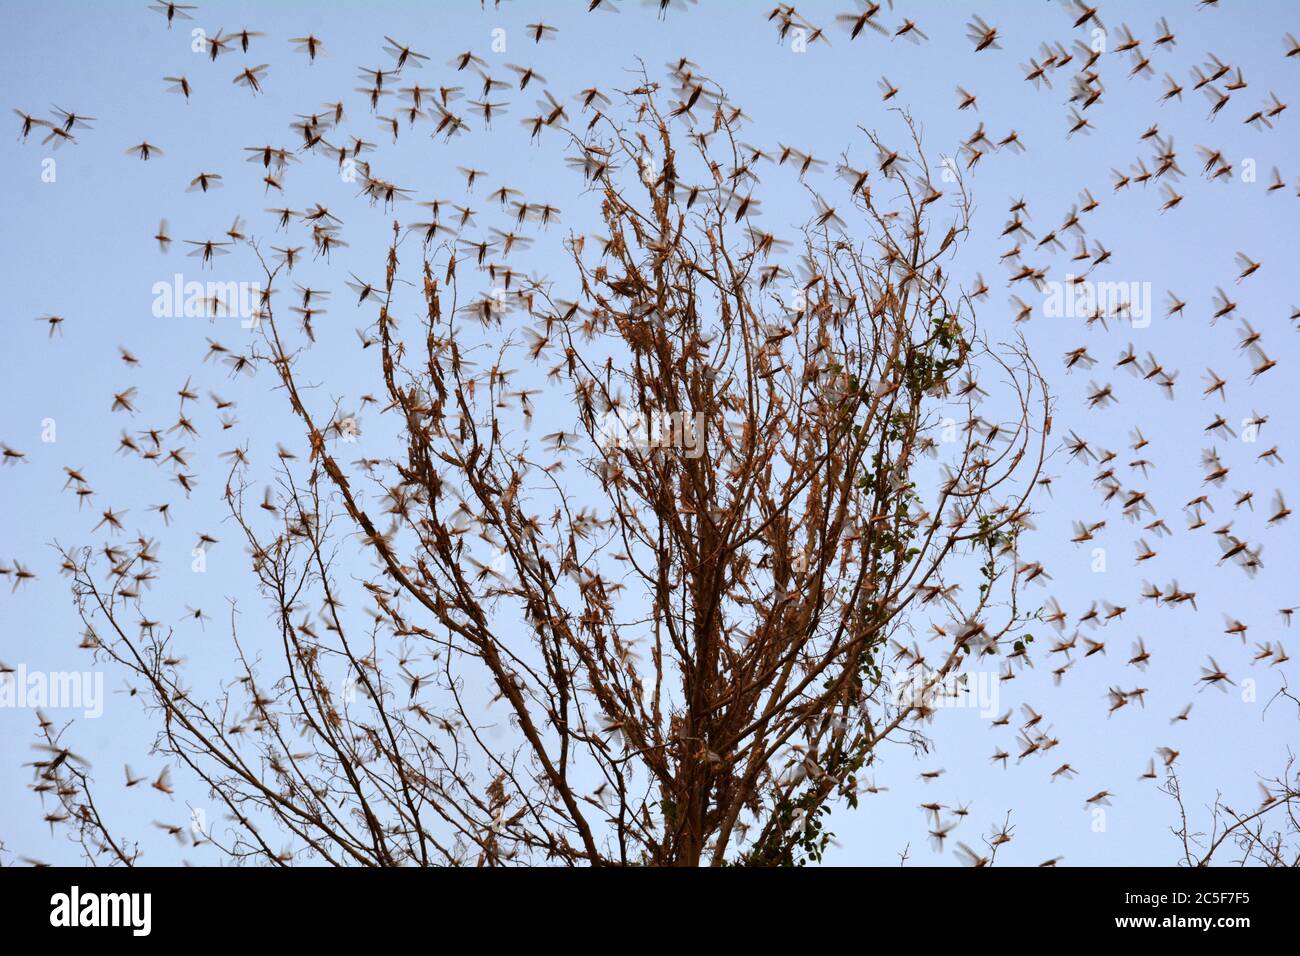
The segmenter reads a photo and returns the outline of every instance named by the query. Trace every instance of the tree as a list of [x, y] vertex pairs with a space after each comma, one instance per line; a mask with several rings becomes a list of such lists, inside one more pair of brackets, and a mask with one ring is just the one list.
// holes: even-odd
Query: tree
[[[520, 228], [486, 243], [446, 218], [406, 230], [395, 222], [381, 284], [352, 286], [376, 317], [361, 354], [374, 362], [384, 448], [353, 462], [361, 415], [317, 401], [300, 368], [315, 338], [307, 301], [296, 330], [275, 301], [292, 267], [247, 239], [267, 279], [250, 366], [271, 368], [310, 448], [306, 459], [280, 456], [274, 492], [245, 454], [233, 453], [224, 496], [251, 555], [250, 570], [267, 610], [253, 637], [230, 615], [236, 670], [212, 698], [187, 689], [172, 630], [127, 621], [145, 602], [136, 578], [152, 561], [146, 541], [107, 556], [72, 547], [64, 555], [91, 647], [133, 674], [159, 727], [158, 747], [208, 787], [230, 820], [202, 835], [234, 860], [350, 864], [789, 864], [821, 857], [832, 807], [855, 804], [885, 741], [919, 742], [940, 695], [960, 692], [963, 670], [988, 657], [1023, 663], [1035, 608], [1020, 601], [1022, 581], [1036, 570], [1016, 557], [1052, 420], [1045, 384], [1023, 346], [982, 342], [971, 296], [954, 287], [943, 267], [967, 234], [972, 203], [958, 173], [932, 170], [910, 116], [902, 150], [864, 129], [868, 168], [838, 167], [847, 187], [837, 200], [807, 189], [814, 208], [792, 247], [756, 224], [763, 153], [736, 140], [742, 118], [713, 83], [699, 103], [673, 105], [646, 76], [613, 112], [578, 130], [561, 107], [533, 131], [564, 137], [606, 234], [565, 239], [571, 274], [555, 284], [500, 264], [527, 244]], [[89, 774], [66, 759], [48, 773], [89, 853], [131, 863], [136, 852], [94, 813]], [[364, 167], [364, 195], [385, 210], [405, 192]], [[318, 255], [340, 245], [331, 215], [307, 215]], [[517, 223], [549, 222], [550, 206], [516, 201]], [[537, 439], [528, 426], [540, 414], [559, 425]], [[925, 625], [936, 640], [923, 656], [912, 638]], [[808, 168], [816, 160], [788, 150], [778, 161]]]
[[[1179, 866], [1204, 867], [1219, 863], [1232, 866], [1300, 867], [1300, 790], [1297, 786], [1295, 754], [1289, 751], [1284, 770], [1271, 778], [1260, 777], [1256, 782], [1260, 797], [1258, 805], [1235, 809], [1224, 801], [1222, 792], [1216, 792], [1213, 804], [1209, 806], [1209, 831], [1197, 830], [1189, 821], [1180, 779], [1173, 765], [1174, 754], [1167, 760], [1166, 777], [1160, 788], [1178, 808], [1178, 825], [1168, 828], [1181, 846]], [[1284, 682], [1265, 709], [1280, 701], [1290, 702], [1300, 710], [1300, 702]]]
[[[1170, 796], [1178, 808], [1179, 825], [1169, 829], [1181, 846], [1179, 865], [1202, 867], [1218, 862], [1233, 866], [1300, 867], [1300, 792], [1289, 781], [1294, 779], [1294, 757], [1288, 759], [1285, 773], [1267, 781], [1259, 780], [1260, 804], [1239, 811], [1224, 802], [1221, 793], [1217, 793], [1214, 802], [1209, 808], [1209, 832], [1194, 830], [1189, 822], [1177, 774], [1171, 768], [1160, 790]], [[1216, 860], [1216, 855], [1233, 857], [1227, 860]]]

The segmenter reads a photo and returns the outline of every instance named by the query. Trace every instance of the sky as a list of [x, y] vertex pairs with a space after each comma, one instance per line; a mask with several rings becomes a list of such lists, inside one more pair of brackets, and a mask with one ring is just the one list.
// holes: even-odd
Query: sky
[[[1042, 42], [1095, 41], [1057, 2], [899, 3], [880, 15], [892, 29], [911, 17], [929, 37], [918, 44], [868, 33], [853, 41], [834, 22], [852, 1], [797, 4], [831, 43], [780, 42], [762, 4], [712, 1], [656, 13], [630, 0], [616, 14], [586, 13], [586, 2], [324, 4], [209, 2], [172, 27], [144, 3], [4, 3], [0, 71], [10, 107], [45, 117], [56, 107], [97, 118], [58, 150], [13, 131], [0, 147], [5, 283], [1, 440], [27, 457], [0, 470], [0, 561], [19, 561], [39, 576], [12, 590], [0, 583], [0, 662], [39, 673], [102, 673], [102, 715], [46, 708], [94, 765], [98, 802], [146, 851], [145, 862], [172, 862], [178, 851], [150, 821], [183, 821], [194, 808], [216, 816], [202, 788], [176, 771], [176, 795], [127, 793], [119, 766], [154, 775], [166, 761], [149, 753], [153, 730], [116, 671], [90, 662], [53, 545], [103, 540], [93, 529], [103, 507], [129, 510], [128, 529], [156, 538], [172, 566], [150, 595], [150, 616], [178, 624], [196, 685], [228, 671], [231, 596], [244, 634], [264, 611], [247, 586], [247, 561], [220, 499], [220, 439], [193, 443], [199, 488], [188, 500], [162, 470], [150, 483], [114, 453], [121, 430], [168, 419], [186, 376], [232, 400], [255, 459], [300, 438], [266, 372], [239, 381], [200, 361], [211, 337], [236, 348], [249, 334], [236, 320], [156, 315], [157, 284], [196, 280], [257, 281], [256, 263], [241, 249], [204, 272], [179, 240], [220, 238], [239, 211], [253, 235], [280, 246], [257, 165], [245, 163], [245, 147], [291, 142], [288, 119], [347, 95], [348, 130], [380, 144], [383, 175], [425, 197], [466, 195], [458, 165], [488, 170], [486, 190], [505, 183], [565, 209], [564, 229], [593, 230], [590, 199], [551, 139], [532, 145], [517, 121], [533, 113], [531, 87], [486, 136], [431, 140], [427, 124], [391, 143], [355, 90], [357, 67], [385, 64], [384, 33], [431, 54], [420, 83], [463, 82], [446, 60], [468, 48], [504, 75], [504, 63], [533, 64], [564, 103], [587, 86], [631, 88], [643, 61], [652, 76], [684, 55], [746, 109], [746, 140], [774, 151], [783, 143], [828, 160], [868, 157], [860, 126], [900, 135], [899, 106], [918, 119], [928, 153], [966, 164], [960, 146], [981, 122], [995, 142], [1015, 129], [1026, 151], [989, 150], [966, 176], [976, 206], [972, 236], [948, 269], [969, 289], [980, 273], [991, 292], [976, 304], [981, 331], [994, 343], [1023, 334], [1056, 396], [1053, 437], [1075, 433], [1116, 453], [1125, 487], [1145, 487], [1174, 535], [1145, 535], [1100, 501], [1092, 470], [1057, 450], [1047, 469], [1055, 478], [1025, 549], [1052, 577], [1030, 594], [1059, 601], [1073, 622], [1100, 599], [1128, 607], [1123, 619], [1084, 633], [1108, 645], [1052, 686], [1051, 628], [1039, 627], [1036, 665], [998, 688], [998, 712], [1016, 706], [1010, 729], [972, 707], [942, 711], [928, 728], [933, 754], [886, 746], [873, 775], [884, 791], [832, 816], [833, 865], [955, 865], [951, 847], [932, 849], [922, 802], [971, 807], [954, 837], [975, 846], [1010, 815], [1014, 835], [997, 860], [1029, 866], [1060, 855], [1063, 865], [1163, 865], [1177, 862], [1176, 806], [1140, 776], [1157, 747], [1172, 747], [1189, 812], [1202, 822], [1217, 793], [1233, 807], [1257, 803], [1256, 778], [1279, 775], [1297, 738], [1294, 704], [1271, 700], [1295, 666], [1251, 662], [1257, 643], [1292, 642], [1278, 609], [1300, 604], [1294, 579], [1295, 521], [1266, 526], [1275, 489], [1290, 490], [1294, 474], [1296, 254], [1299, 235], [1296, 106], [1262, 130], [1242, 122], [1274, 92], [1285, 103], [1300, 93], [1300, 57], [1285, 57], [1284, 31], [1300, 32], [1300, 9], [1289, 3], [1100, 3], [1107, 47], [1098, 64], [1106, 94], [1085, 113], [1094, 128], [1069, 136], [1069, 68], [1042, 89], [1023, 79]], [[292, 167], [293, 200], [345, 210], [347, 249], [294, 271], [293, 280], [334, 292], [308, 365], [316, 398], [354, 404], [370, 379], [352, 330], [367, 323], [348, 301], [347, 272], [378, 280], [387, 226], [414, 214], [367, 207], [325, 161]], [[1008, 285], [1003, 232], [1012, 198], [1023, 198], [1039, 239], [1066, 219], [1086, 188], [1101, 204], [1084, 216], [1088, 238], [1113, 254], [1090, 278], [1129, 285], [1154, 308], [1149, 320], [1088, 326], [1080, 316], [1052, 314], [1049, 292]], [[42, 802], [31, 790], [35, 713], [0, 706], [0, 857], [76, 863], [77, 849], [41, 824]], [[1112, 171], [1151, 161], [1151, 125], [1177, 145], [1182, 203], [1166, 212], [1157, 181], [1114, 191]], [[808, 196], [789, 168], [763, 172], [764, 229], [791, 231]], [[989, 760], [996, 746], [1011, 750], [1022, 703], [1043, 714], [1060, 747], [1004, 769]], [[1248, 81], [1215, 119], [1189, 77], [1213, 53]], [[1113, 363], [1129, 345], [1179, 373], [1173, 399]], [[1220, 559], [1212, 529], [1227, 521], [1263, 555], [1255, 577]], [[267, 34], [215, 63], [190, 48], [194, 28]], [[1130, 56], [1113, 52], [1124, 23], [1143, 41], [1157, 75], [1129, 77]], [[1158, 607], [1138, 599], [1144, 580], [1197, 592], [1196, 606]], [[1277, 367], [1251, 381], [1251, 355], [1238, 347], [1244, 317]], [[1001, 49], [975, 52], [963, 25], [973, 12], [999, 27]], [[1025, 258], [1065, 282], [1077, 240], [1058, 253], [1029, 249]], [[1200, 452], [1212, 444], [1233, 471], [1222, 489], [1205, 485]], [[1219, 149], [1234, 172], [1212, 183], [1202, 176], [1197, 145]], [[1209, 654], [1237, 681], [1226, 693], [1197, 687]], [[1205, 492], [1216, 507], [1205, 528], [1188, 532], [1184, 503]], [[1138, 427], [1148, 440], [1149, 478], [1130, 470], [1129, 432]], [[526, 269], [561, 278], [565, 262], [542, 241]], [[1107, 716], [1107, 688], [1143, 686], [1146, 699]], [[95, 503], [79, 508], [62, 469], [86, 468]], [[260, 96], [230, 82], [242, 67], [270, 63]], [[286, 40], [314, 32], [329, 51], [311, 65]], [[112, 394], [136, 386], [141, 408], [133, 420], [110, 410]], [[226, 185], [212, 195], [185, 190], [199, 171], [220, 172]], [[201, 574], [188, 570], [198, 534], [217, 536]], [[1071, 544], [1072, 522], [1105, 520], [1094, 542]], [[540, 399], [539, 420], [572, 420], [567, 401]], [[1117, 404], [1087, 408], [1090, 381], [1113, 386]], [[1061, 356], [1085, 344], [1098, 365], [1068, 372]], [[363, 415], [359, 455], [382, 443], [383, 428]], [[1125, 664], [1139, 635], [1154, 658], [1145, 674]], [[1207, 367], [1229, 379], [1225, 397], [1201, 395]], [[543, 16], [559, 39], [534, 45], [524, 28]], [[1212, 321], [1217, 286], [1239, 303], [1235, 315]], [[1150, 48], [1161, 14], [1178, 37], [1171, 49]], [[1101, 820], [1083, 802], [1101, 788], [1116, 794]], [[163, 495], [176, 503], [170, 528], [147, 509]], [[1160, 102], [1165, 72], [1187, 87], [1179, 101]], [[165, 150], [146, 163], [124, 153], [143, 139]], [[207, 436], [222, 427], [205, 397], [198, 425]], [[1224, 633], [1225, 613], [1250, 625], [1246, 642]], [[186, 74], [195, 90], [187, 103], [163, 77]], [[1137, 566], [1133, 544], [1141, 534], [1160, 554]], [[175, 243], [164, 255], [152, 238], [164, 217]], [[978, 110], [958, 110], [957, 85], [978, 95]], [[1238, 250], [1263, 266], [1239, 283]], [[199, 630], [183, 623], [187, 605], [212, 616]], [[1188, 303], [1181, 316], [1165, 316], [1167, 291]], [[1017, 323], [1012, 293], [1034, 308], [1030, 321]], [[1205, 434], [1220, 413], [1238, 436]], [[1080, 773], [1073, 781], [1050, 777], [1067, 760]], [[1257, 413], [1269, 416], [1256, 436], [1242, 424]], [[36, 319], [64, 315], [61, 334]], [[181, 855], [197, 864], [216, 860], [196, 849]], [[1267, 189], [1275, 165], [1288, 185]], [[1277, 444], [1281, 464], [1256, 457]], [[899, 91], [882, 103], [881, 76]], [[1253, 509], [1232, 502], [1253, 489]], [[1190, 720], [1169, 722], [1190, 701]], [[140, 361], [127, 369], [119, 345]]]

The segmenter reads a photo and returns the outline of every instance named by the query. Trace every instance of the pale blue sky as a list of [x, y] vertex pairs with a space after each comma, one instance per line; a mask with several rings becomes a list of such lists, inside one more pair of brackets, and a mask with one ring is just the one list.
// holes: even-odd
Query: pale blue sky
[[[1160, 556], [1135, 569], [1133, 527], [1099, 503], [1088, 469], [1053, 460], [1054, 488], [1029, 549], [1054, 576], [1046, 588], [1075, 619], [1098, 598], [1129, 606], [1124, 622], [1106, 627], [1107, 655], [1082, 662], [1054, 689], [1046, 657], [1002, 690], [1003, 707], [1029, 702], [1054, 726], [1060, 748], [1005, 771], [989, 764], [995, 744], [1012, 750], [1013, 736], [969, 710], [942, 713], [932, 727], [938, 754], [923, 759], [886, 747], [875, 780], [891, 789], [833, 817], [835, 863], [893, 864], [906, 843], [915, 864], [953, 863], [927, 846], [921, 802], [971, 803], [971, 816], [953, 835], [974, 846], [1012, 808], [1015, 837], [998, 859], [1028, 865], [1062, 854], [1068, 864], [1162, 864], [1176, 861], [1172, 805], [1139, 777], [1156, 746], [1177, 748], [1185, 795], [1196, 811], [1220, 790], [1230, 804], [1256, 802], [1255, 773], [1277, 774], [1297, 736], [1294, 710], [1263, 706], [1293, 667], [1250, 666], [1254, 643], [1290, 639], [1275, 609], [1300, 602], [1294, 579], [1295, 523], [1264, 528], [1274, 488], [1292, 488], [1296, 399], [1292, 311], [1300, 302], [1296, 285], [1298, 104], [1264, 132], [1241, 122], [1274, 91], [1285, 102], [1300, 96], [1300, 58], [1284, 58], [1283, 31], [1300, 32], [1295, 4], [1103, 3], [1102, 16], [1112, 30], [1124, 21], [1150, 46], [1154, 19], [1166, 14], [1178, 45], [1149, 53], [1158, 76], [1128, 79], [1128, 56], [1105, 53], [1099, 66], [1107, 94], [1087, 113], [1096, 130], [1068, 139], [1067, 76], [1037, 91], [1020, 70], [1042, 41], [1088, 40], [1056, 2], [898, 3], [884, 23], [914, 18], [930, 37], [921, 46], [868, 33], [853, 42], [832, 22], [852, 1], [797, 4], [833, 41], [799, 54], [779, 44], [761, 3], [704, 3], [660, 20], [632, 0], [616, 15], [586, 14], [586, 3], [452, 3], [264, 3], [202, 2], [194, 20], [171, 29], [143, 3], [4, 3], [0, 69], [8, 106], [46, 117], [54, 105], [98, 118], [71, 146], [16, 141], [17, 116], [0, 151], [5, 217], [0, 246], [9, 291], [0, 372], [6, 409], [0, 440], [26, 453], [29, 461], [0, 471], [0, 559], [30, 566], [40, 578], [0, 598], [0, 662], [48, 671], [90, 668], [50, 542], [89, 541], [101, 507], [129, 508], [128, 528], [155, 537], [176, 567], [150, 596], [149, 616], [177, 623], [188, 603], [217, 618], [185, 637], [192, 681], [230, 671], [224, 594], [240, 596], [245, 634], [263, 613], [244, 582], [246, 561], [220, 501], [219, 423], [205, 397], [193, 468], [202, 483], [188, 503], [163, 478], [137, 485], [141, 469], [112, 455], [120, 429], [170, 420], [184, 376], [237, 401], [242, 430], [263, 462], [297, 435], [265, 373], [238, 383], [200, 362], [209, 335], [236, 347], [243, 333], [232, 320], [158, 319], [151, 314], [153, 284], [173, 277], [257, 279], [246, 252], [201, 275], [178, 241], [220, 237], [238, 211], [254, 233], [277, 245], [256, 166], [244, 164], [243, 146], [292, 143], [289, 118], [347, 95], [350, 132], [381, 144], [375, 168], [423, 198], [465, 196], [457, 165], [487, 169], [487, 189], [506, 184], [565, 209], [565, 228], [583, 229], [579, 179], [560, 164], [557, 141], [531, 147], [517, 121], [533, 113], [534, 90], [501, 94], [514, 104], [492, 134], [436, 143], [405, 129], [395, 150], [354, 90], [357, 66], [385, 66], [384, 33], [432, 54], [421, 84], [464, 83], [444, 61], [471, 48], [505, 75], [504, 62], [534, 65], [566, 104], [584, 86], [631, 87], [638, 56], [661, 78], [663, 64], [687, 55], [753, 118], [745, 140], [771, 149], [782, 142], [834, 161], [845, 148], [865, 156], [860, 125], [898, 133], [875, 85], [883, 73], [921, 124], [931, 158], [953, 153], [981, 121], [996, 141], [1014, 127], [1029, 151], [988, 153], [968, 181], [976, 203], [975, 234], [952, 269], [966, 283], [980, 271], [993, 291], [980, 307], [981, 327], [991, 339], [1013, 335], [1008, 291], [1039, 307], [1042, 296], [1005, 286], [1001, 232], [1009, 197], [1025, 196], [1038, 235], [1061, 222], [1086, 186], [1102, 205], [1087, 217], [1088, 236], [1114, 252], [1099, 279], [1151, 284], [1157, 316], [1148, 329], [1085, 329], [1081, 320], [1037, 316], [1021, 327], [1058, 397], [1054, 435], [1073, 430], [1129, 460], [1127, 430], [1140, 425], [1156, 467], [1144, 484], [1176, 535], [1156, 543]], [[388, 216], [361, 203], [323, 160], [291, 169], [289, 206], [321, 202], [342, 212], [350, 245], [330, 265], [306, 263], [292, 279], [334, 292], [311, 363], [323, 394], [353, 402], [369, 383], [352, 329], [367, 322], [348, 300], [347, 271], [378, 279]], [[176, 858], [149, 819], [181, 822], [207, 795], [177, 771], [176, 797], [124, 792], [120, 764], [155, 774], [163, 762], [147, 755], [151, 726], [124, 695], [111, 695], [102, 719], [78, 721], [66, 738], [94, 761], [101, 808], [119, 830], [144, 839], [150, 863]], [[0, 837], [11, 853], [74, 863], [75, 849], [40, 825], [40, 800], [28, 790], [32, 713], [0, 708]], [[1188, 534], [1180, 506], [1204, 491], [1198, 451], [1212, 443], [1234, 469], [1209, 518], [1264, 546], [1265, 569], [1252, 581], [1219, 558], [1209, 527]], [[1181, 207], [1162, 215], [1157, 185], [1112, 193], [1110, 172], [1153, 152], [1139, 137], [1153, 122], [1174, 139], [1183, 171]], [[1209, 322], [1215, 285], [1229, 290], [1279, 366], [1252, 385], [1233, 321]], [[1244, 70], [1248, 84], [1213, 123], [1188, 74], [1211, 53]], [[1176, 402], [1110, 365], [1129, 342], [1180, 372]], [[214, 63], [188, 49], [191, 26], [265, 31], [248, 56], [235, 52]], [[805, 195], [788, 169], [764, 172], [765, 229], [790, 232], [779, 211]], [[1211, 652], [1236, 680], [1256, 678], [1258, 701], [1195, 689], [1200, 666]], [[1260, 181], [1207, 182], [1199, 176], [1198, 143], [1220, 148], [1237, 170], [1253, 159]], [[1068, 543], [1071, 520], [1105, 519], [1108, 571], [1092, 573], [1090, 551]], [[1196, 590], [1199, 610], [1154, 608], [1137, 600], [1142, 578]], [[1203, 437], [1204, 426], [1219, 412], [1236, 428], [1256, 410], [1270, 416], [1257, 444]], [[1001, 29], [1003, 50], [974, 54], [962, 24], [975, 10]], [[85, 467], [98, 507], [81, 509], [63, 488], [63, 466]], [[1117, 793], [1105, 833], [1094, 833], [1082, 800], [1103, 787]], [[1106, 718], [1106, 689], [1149, 685], [1145, 703]], [[188, 552], [200, 531], [221, 538], [202, 577], [188, 574]], [[1083, 409], [1089, 378], [1114, 384], [1120, 403], [1104, 411]], [[230, 77], [256, 63], [271, 63], [258, 103]], [[112, 394], [136, 385], [144, 407], [133, 422], [109, 411]], [[311, 67], [285, 40], [312, 31], [330, 51]], [[1199, 380], [1207, 365], [1230, 379], [1226, 401], [1201, 398]], [[222, 173], [227, 186], [210, 197], [184, 189], [200, 169]], [[1098, 367], [1065, 375], [1061, 354], [1086, 343]], [[1158, 661], [1145, 675], [1123, 664], [1138, 634]], [[522, 27], [540, 17], [559, 28], [559, 40], [534, 47]], [[166, 91], [162, 76], [184, 73], [196, 88], [190, 103]], [[1237, 249], [1265, 263], [1259, 274], [1235, 286]], [[1063, 279], [1075, 242], [1066, 253], [1026, 255]], [[1225, 611], [1251, 625], [1247, 647], [1222, 633]], [[1188, 86], [1182, 101], [1159, 105], [1164, 71]], [[561, 280], [565, 263], [547, 252], [524, 267]], [[170, 530], [146, 510], [162, 493], [177, 504]], [[123, 154], [144, 138], [167, 151], [146, 164]], [[164, 216], [177, 242], [164, 257], [150, 238]], [[1256, 509], [1233, 514], [1231, 489], [1254, 489]], [[1189, 302], [1182, 319], [1163, 318], [1167, 289]], [[978, 95], [979, 113], [957, 111], [957, 84]], [[1066, 760], [1081, 772], [1075, 781], [1049, 782], [1050, 770]], [[48, 312], [67, 316], [60, 337], [32, 319]], [[1286, 463], [1272, 468], [1254, 458], [1276, 442]], [[540, 406], [539, 419], [567, 420], [570, 407]], [[1168, 717], [1195, 700], [1191, 720], [1171, 728]], [[492, 29], [506, 29], [507, 52], [490, 52]], [[128, 370], [115, 354], [120, 343], [141, 360]], [[57, 422], [57, 442], [41, 443], [43, 420]], [[42, 182], [43, 159], [57, 160], [56, 182]], [[941, 766], [947, 774], [925, 786], [916, 774]], [[1275, 164], [1289, 185], [1265, 191]], [[108, 690], [122, 687], [121, 674], [106, 671]]]

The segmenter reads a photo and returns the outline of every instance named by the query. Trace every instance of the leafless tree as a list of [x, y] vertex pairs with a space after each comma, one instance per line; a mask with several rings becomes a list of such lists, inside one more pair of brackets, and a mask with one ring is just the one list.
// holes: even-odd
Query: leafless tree
[[[873, 157], [859, 173], [844, 158], [842, 195], [808, 194], [814, 211], [788, 244], [757, 226], [762, 156], [736, 139], [733, 108], [714, 85], [697, 106], [673, 105], [649, 79], [584, 129], [563, 130], [606, 235], [565, 238], [572, 274], [556, 284], [502, 265], [515, 238], [476, 247], [438, 220], [423, 236], [395, 224], [381, 282], [362, 301], [377, 314], [363, 356], [375, 360], [377, 424], [360, 444], [361, 413], [319, 400], [302, 365], [315, 336], [265, 294], [251, 364], [272, 369], [310, 451], [278, 459], [273, 490], [246, 455], [233, 452], [223, 494], [245, 541], [265, 614], [232, 606], [227, 627], [235, 666], [213, 693], [190, 688], [173, 630], [147, 621], [137, 575], [148, 570], [147, 542], [103, 552], [68, 547], [64, 556], [93, 652], [126, 668], [158, 725], [157, 749], [206, 786], [229, 820], [201, 835], [232, 861], [379, 865], [547, 863], [609, 865], [790, 864], [822, 856], [832, 807], [854, 805], [886, 741], [920, 744], [936, 698], [969, 667], [1013, 668], [1025, 659], [1020, 630], [1038, 607], [1019, 596], [1030, 566], [1017, 556], [1051, 425], [1051, 400], [1023, 345], [986, 343], [971, 304], [944, 269], [967, 233], [972, 201], [956, 171], [942, 179], [927, 161], [918, 127], [900, 113], [904, 144], [865, 130], [857, 148]], [[129, 865], [137, 855], [94, 810], [89, 773], [66, 762], [39, 770], [68, 806], [89, 854]], [[254, 237], [243, 248], [262, 262], [269, 290], [286, 277]], [[366, 194], [386, 208], [395, 188], [367, 172]], [[682, 108], [713, 113], [684, 134]], [[547, 214], [522, 202], [521, 223]], [[313, 222], [317, 247], [334, 233]]]
[[[1209, 831], [1198, 829], [1189, 820], [1178, 776], [1171, 767], [1161, 788], [1178, 807], [1178, 826], [1169, 828], [1181, 846], [1180, 863], [1192, 868], [1224, 863], [1239, 866], [1300, 867], [1300, 773], [1293, 754], [1289, 754], [1283, 772], [1271, 778], [1261, 778], [1256, 781], [1260, 799], [1259, 804], [1243, 809], [1235, 809], [1224, 800], [1222, 792], [1217, 792], [1213, 804], [1207, 808], [1209, 816]], [[1285, 682], [1264, 710], [1278, 703], [1293, 705], [1300, 711], [1300, 704]]]
[[1258, 865], [1273, 867], [1300, 867], [1300, 789], [1293, 757], [1288, 760], [1285, 772], [1272, 779], [1258, 781], [1261, 798], [1259, 804], [1246, 809], [1235, 809], [1225, 802], [1220, 791], [1209, 809], [1209, 831], [1196, 829], [1194, 823], [1189, 822], [1177, 775], [1171, 770], [1161, 788], [1176, 803], [1179, 813], [1179, 825], [1170, 829], [1181, 845], [1180, 864], [1192, 867], [1201, 867], [1221, 863], [1237, 866]]

